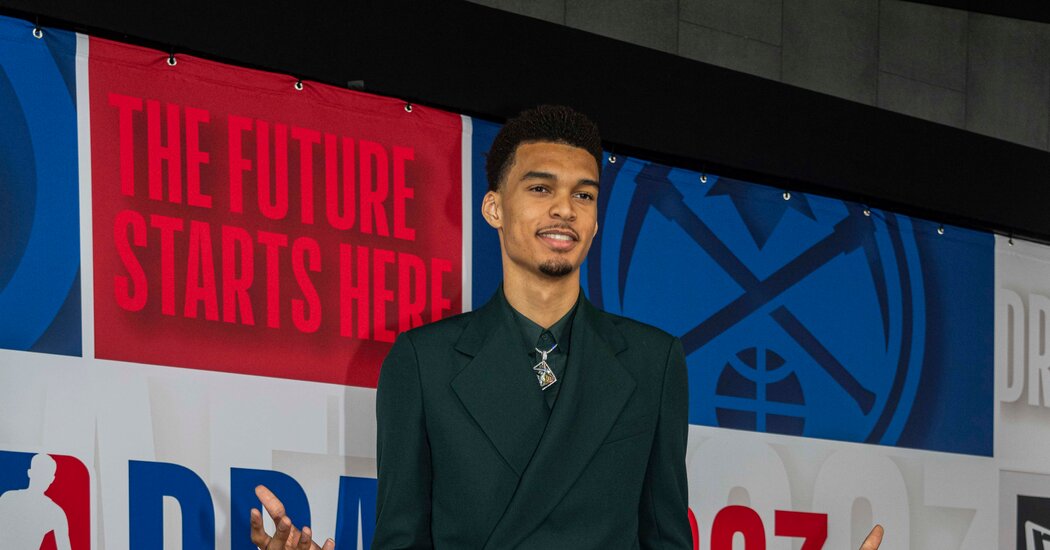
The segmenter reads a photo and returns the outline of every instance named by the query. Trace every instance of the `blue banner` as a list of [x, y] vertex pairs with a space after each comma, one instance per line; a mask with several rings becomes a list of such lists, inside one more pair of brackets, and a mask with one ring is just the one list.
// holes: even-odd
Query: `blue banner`
[[[993, 236], [937, 224], [838, 200], [704, 174], [622, 156], [603, 165], [599, 198], [600, 231], [581, 271], [581, 283], [589, 299], [603, 309], [657, 326], [682, 338], [689, 366], [691, 424], [988, 456], [992, 454], [993, 412]], [[499, 126], [474, 120], [474, 304], [484, 303], [499, 284], [499, 240], [478, 212], [486, 188], [483, 159]]]
[[4, 215], [0, 217], [0, 348], [71, 355], [81, 355], [80, 258], [75, 69], [75, 34], [48, 29], [48, 40], [37, 38], [30, 23], [0, 17], [0, 127], [0, 201]]

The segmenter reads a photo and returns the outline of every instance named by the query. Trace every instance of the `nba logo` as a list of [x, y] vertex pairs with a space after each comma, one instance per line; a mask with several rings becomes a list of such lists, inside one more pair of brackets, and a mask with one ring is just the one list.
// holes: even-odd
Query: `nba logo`
[[90, 507], [89, 474], [82, 462], [71, 456], [0, 451], [0, 530], [5, 541], [12, 548], [32, 550], [90, 550]]

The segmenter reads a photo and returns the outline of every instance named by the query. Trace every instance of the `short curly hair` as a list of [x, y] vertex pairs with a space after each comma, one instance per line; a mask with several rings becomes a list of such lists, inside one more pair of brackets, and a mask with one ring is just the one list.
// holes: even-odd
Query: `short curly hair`
[[504, 125], [495, 138], [486, 159], [486, 170], [489, 191], [498, 191], [509, 167], [513, 164], [517, 147], [523, 143], [546, 142], [560, 143], [584, 149], [596, 159], [599, 170], [602, 164], [602, 150], [600, 133], [596, 124], [584, 115], [567, 106], [553, 105], [541, 105], [532, 109], [526, 110], [510, 120]]

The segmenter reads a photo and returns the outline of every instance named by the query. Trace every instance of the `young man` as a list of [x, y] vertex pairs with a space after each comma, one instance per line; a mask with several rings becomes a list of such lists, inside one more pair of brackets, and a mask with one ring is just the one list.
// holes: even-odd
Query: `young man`
[[688, 394], [684, 356], [678, 340], [655, 328], [604, 313], [590, 304], [580, 291], [579, 269], [597, 232], [597, 200], [602, 149], [597, 128], [585, 117], [567, 108], [546, 106], [525, 112], [508, 122], [494, 141], [487, 162], [489, 186], [481, 212], [500, 237], [504, 283], [489, 302], [478, 310], [401, 335], [382, 368], [377, 399], [379, 489], [374, 548], [595, 548], [692, 548], [685, 463]]
[[[510, 120], [496, 137], [487, 161], [488, 188], [481, 211], [500, 238], [504, 283], [489, 302], [477, 310], [409, 331], [398, 338], [382, 367], [377, 396], [378, 519], [372, 549], [444, 548], [467, 549], [692, 549], [685, 462], [688, 398], [685, 360], [680, 341], [657, 328], [599, 311], [580, 292], [579, 269], [597, 232], [597, 199], [602, 151], [598, 130], [588, 118], [565, 107], [541, 106]], [[263, 532], [260, 514], [252, 510], [253, 541], [262, 548], [312, 548], [307, 529], [296, 531], [271, 493], [261, 488], [259, 496], [279, 527], [273, 540]]]

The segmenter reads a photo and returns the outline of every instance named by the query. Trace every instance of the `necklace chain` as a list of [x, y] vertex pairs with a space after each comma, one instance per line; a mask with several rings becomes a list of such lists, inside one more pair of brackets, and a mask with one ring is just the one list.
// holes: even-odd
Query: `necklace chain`
[[556, 342], [551, 348], [545, 351], [538, 348], [534, 348], [536, 352], [541, 353], [541, 361], [546, 361], [548, 354], [552, 352], [556, 348], [558, 344]]

